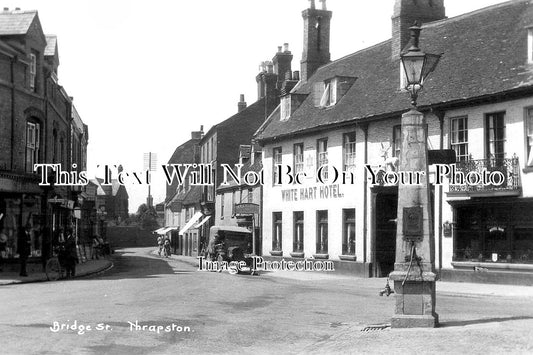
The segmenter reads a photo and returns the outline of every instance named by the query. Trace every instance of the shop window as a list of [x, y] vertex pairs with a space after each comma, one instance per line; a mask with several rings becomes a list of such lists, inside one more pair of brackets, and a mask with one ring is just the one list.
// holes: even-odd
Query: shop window
[[298, 144], [294, 144], [294, 155], [293, 153], [294, 161], [294, 166], [293, 166], [295, 174], [304, 172], [304, 160], [303, 143], [296, 143]]
[[273, 224], [272, 245], [272, 250], [275, 251], [281, 251], [282, 249], [282, 213], [280, 212], [273, 212]]
[[304, 211], [293, 212], [294, 229], [293, 244], [293, 252], [303, 252], [304, 248]]
[[343, 209], [343, 230], [342, 251], [343, 255], [355, 255], [355, 209]]
[[505, 112], [498, 112], [496, 113], [491, 113], [486, 115], [486, 134], [487, 158], [501, 160], [505, 158], [505, 122], [504, 120], [505, 116]]
[[40, 141], [40, 123], [27, 122], [26, 125], [26, 172], [30, 173], [34, 173], [34, 164], [39, 163]]
[[526, 166], [531, 167], [533, 167], [533, 108], [528, 108], [526, 111], [525, 125], [526, 125], [525, 129], [526, 135], [526, 159], [527, 163]]
[[356, 132], [350, 132], [343, 135], [343, 149], [344, 171], [346, 172], [355, 170], [356, 154]]
[[317, 212], [317, 231], [316, 254], [328, 254], [328, 210], [322, 210]]
[[467, 117], [458, 117], [451, 119], [451, 148], [455, 151], [456, 155], [456, 161], [460, 162], [468, 160], [469, 153], [468, 152], [468, 121]]
[[453, 261], [464, 261], [510, 263], [533, 263], [533, 227], [531, 227], [530, 218], [531, 204], [499, 204], [492, 206], [472, 206], [458, 207], [455, 214], [458, 217], [453, 229], [454, 245]]
[[28, 224], [30, 227], [30, 257], [40, 257], [42, 253], [43, 243], [47, 244], [51, 241], [43, 240], [41, 212], [41, 201], [40, 196], [26, 194], [21, 197], [6, 198], [0, 199], [0, 213], [3, 217], [0, 220], [0, 234], [3, 234], [3, 238], [7, 239], [5, 252], [3, 250], [3, 257], [10, 259], [19, 257], [17, 249], [18, 235], [23, 232], [23, 228]]
[[253, 203], [253, 189], [248, 189], [247, 202], [249, 203]]
[[273, 148], [273, 185], [276, 185], [278, 182], [278, 166], [281, 166], [282, 162], [282, 148], [280, 147], [275, 147], [277, 148]]
[[327, 181], [328, 177], [328, 140], [329, 139], [325, 138], [323, 139], [319, 139], [317, 142], [317, 175], [321, 168], [321, 175], [323, 182]]

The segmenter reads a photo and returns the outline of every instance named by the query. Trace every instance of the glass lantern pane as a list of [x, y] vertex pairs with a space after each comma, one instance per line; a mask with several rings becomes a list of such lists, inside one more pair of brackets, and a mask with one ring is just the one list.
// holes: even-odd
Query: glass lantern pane
[[422, 70], [422, 78], [421, 76], [422, 82], [426, 79], [426, 78], [435, 68], [437, 64], [440, 59], [440, 55], [430, 54], [425, 53], [425, 57], [426, 57], [423, 69]]
[[421, 77], [424, 61], [424, 57], [416, 57], [403, 57], [403, 62], [405, 70], [407, 80], [408, 84], [416, 84], [420, 83]]

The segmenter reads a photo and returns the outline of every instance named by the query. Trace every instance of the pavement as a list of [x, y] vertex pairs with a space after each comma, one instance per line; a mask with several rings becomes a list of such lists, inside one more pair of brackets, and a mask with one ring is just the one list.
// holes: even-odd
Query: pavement
[[[4, 271], [0, 272], [0, 286], [5, 285], [20, 284], [27, 283], [48, 281], [45, 273], [42, 269], [41, 263], [27, 263], [28, 276], [24, 277], [19, 275], [19, 264], [11, 265], [7, 268], [4, 268]], [[97, 260], [90, 260], [76, 265], [76, 276], [73, 278], [79, 278], [99, 273], [107, 270], [113, 267], [113, 261], [106, 259], [99, 259]]]
[[[533, 298], [533, 287], [529, 286], [478, 283], [437, 281], [436, 287], [438, 294], [453, 295], [476, 296], [518, 297], [529, 297]], [[386, 278], [362, 278], [344, 274], [336, 274], [333, 272], [306, 272], [284, 271], [273, 271], [267, 273], [269, 277], [274, 277], [302, 281], [314, 281], [330, 279], [337, 279], [341, 280], [352, 279], [357, 282], [370, 286], [375, 285], [376, 289], [380, 289], [384, 287], [386, 283]], [[171, 255], [170, 258], [176, 260], [198, 267], [198, 258], [190, 256]], [[155, 249], [152, 254], [157, 256], [157, 252]], [[391, 288], [394, 285], [390, 284]]]

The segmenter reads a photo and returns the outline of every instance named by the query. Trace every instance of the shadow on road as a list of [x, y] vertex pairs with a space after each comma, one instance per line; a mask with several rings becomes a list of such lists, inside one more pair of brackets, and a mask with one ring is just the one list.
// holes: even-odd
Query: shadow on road
[[529, 316], [514, 316], [512, 317], [498, 317], [479, 319], [475, 320], [453, 321], [440, 322], [438, 327], [456, 327], [469, 325], [489, 323], [496, 322], [501, 322], [517, 320], [522, 320], [533, 319], [533, 317]]
[[128, 251], [126, 250], [118, 250], [113, 255], [113, 259], [114, 267], [104, 274], [96, 277], [100, 279], [153, 278], [157, 278], [164, 274], [183, 274], [191, 272], [191, 270], [177, 270], [170, 265], [167, 259], [160, 258]]

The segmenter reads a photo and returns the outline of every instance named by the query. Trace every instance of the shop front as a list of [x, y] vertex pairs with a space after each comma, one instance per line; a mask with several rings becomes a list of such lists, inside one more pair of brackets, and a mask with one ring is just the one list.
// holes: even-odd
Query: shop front
[[[453, 227], [453, 251], [452, 262], [453, 270], [443, 270], [443, 278], [453, 277], [460, 278], [490, 279], [495, 282], [515, 283], [519, 279], [529, 279], [533, 284], [533, 198], [482, 198], [453, 203], [454, 220]], [[466, 271], [472, 275], [465, 275]]]

